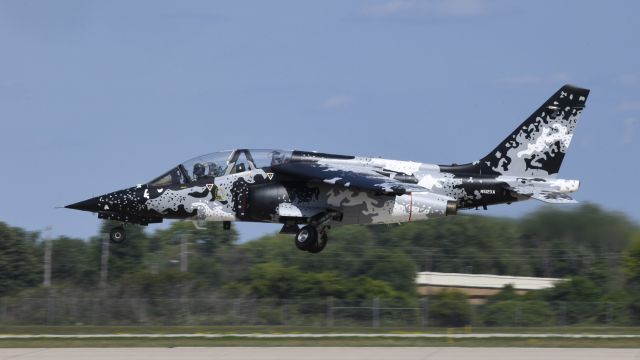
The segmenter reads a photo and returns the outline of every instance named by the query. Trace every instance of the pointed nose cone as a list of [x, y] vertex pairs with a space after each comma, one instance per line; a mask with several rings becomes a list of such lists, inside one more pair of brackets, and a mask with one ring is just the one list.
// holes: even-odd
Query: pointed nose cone
[[90, 199], [89, 199], [72, 204], [65, 206], [65, 208], [73, 209], [77, 210], [94, 212], [98, 212], [99, 210], [99, 197], [95, 197]]

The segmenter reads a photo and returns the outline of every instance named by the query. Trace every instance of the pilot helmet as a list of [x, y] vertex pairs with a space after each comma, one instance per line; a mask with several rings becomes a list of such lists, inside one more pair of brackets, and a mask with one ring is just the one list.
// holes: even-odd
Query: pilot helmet
[[196, 178], [201, 177], [205, 175], [205, 166], [201, 163], [196, 163], [194, 166], [193, 170], [193, 174]]

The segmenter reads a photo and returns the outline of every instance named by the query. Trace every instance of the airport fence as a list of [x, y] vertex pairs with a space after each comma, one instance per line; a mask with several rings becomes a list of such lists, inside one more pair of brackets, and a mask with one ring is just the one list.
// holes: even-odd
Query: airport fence
[[401, 327], [406, 328], [467, 326], [559, 326], [579, 324], [598, 325], [626, 325], [628, 304], [612, 302], [562, 302], [550, 303], [539, 301], [504, 301], [481, 304], [471, 304], [466, 301], [440, 301], [428, 299], [408, 300], [387, 299], [345, 300], [331, 298], [321, 299], [280, 299], [158, 298], [72, 298], [49, 297], [45, 298], [0, 298], [0, 325], [207, 325], [248, 326], [253, 325], [331, 327]]

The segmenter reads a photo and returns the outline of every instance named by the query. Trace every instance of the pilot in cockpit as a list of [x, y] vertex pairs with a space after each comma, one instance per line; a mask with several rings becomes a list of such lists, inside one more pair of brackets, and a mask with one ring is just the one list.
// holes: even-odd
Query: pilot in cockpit
[[205, 173], [206, 170], [204, 164], [200, 163], [196, 163], [194, 166], [193, 171], [193, 175], [194, 181], [200, 180], [206, 176]]
[[276, 150], [275, 149], [272, 153], [272, 157], [271, 166], [273, 166], [283, 164], [285, 163], [286, 156], [280, 152]]
[[209, 168], [209, 173], [207, 174], [211, 177], [216, 177], [224, 175], [225, 171], [225, 168], [213, 162], [209, 162], [208, 164]]

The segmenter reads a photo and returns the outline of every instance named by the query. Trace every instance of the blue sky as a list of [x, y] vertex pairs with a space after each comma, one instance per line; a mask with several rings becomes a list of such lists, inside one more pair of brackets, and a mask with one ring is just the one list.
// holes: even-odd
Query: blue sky
[[[99, 220], [87, 213], [53, 208], [149, 180], [175, 164], [199, 154], [239, 147], [301, 149], [440, 163], [473, 161], [484, 155], [565, 82], [593, 90], [560, 174], [562, 178], [581, 179], [582, 187], [574, 197], [640, 218], [638, 187], [640, 143], [640, 49], [638, 45], [640, 1], [532, 1], [528, 2], [477, 0], [430, 1], [396, 0], [364, 1], [173, 1], [1, 0], [0, 5], [0, 159], [4, 167], [0, 181], [0, 220], [35, 231], [53, 225], [53, 233], [85, 237], [96, 233]], [[541, 204], [532, 202], [491, 208], [484, 214], [517, 216], [536, 209]], [[278, 226], [240, 224], [244, 239], [275, 230]]]

